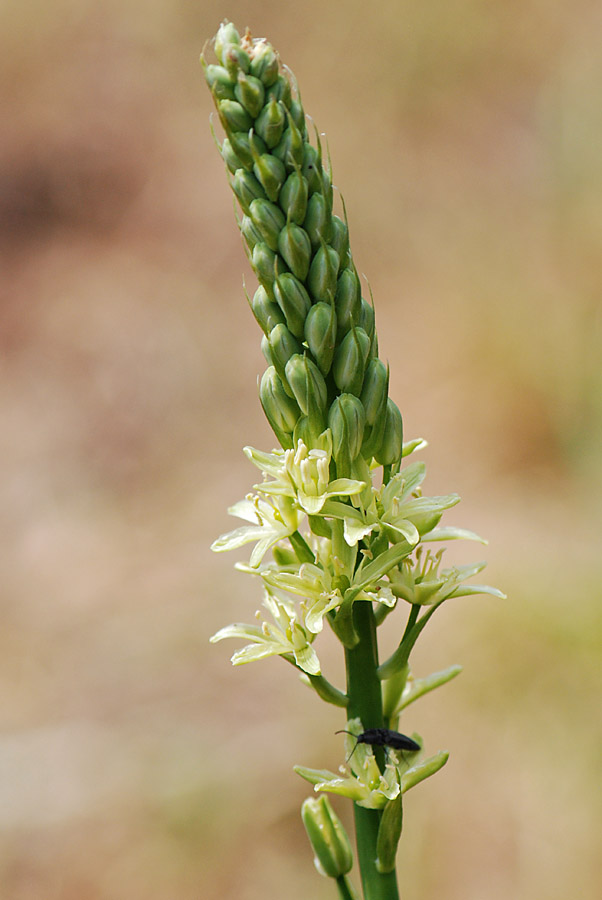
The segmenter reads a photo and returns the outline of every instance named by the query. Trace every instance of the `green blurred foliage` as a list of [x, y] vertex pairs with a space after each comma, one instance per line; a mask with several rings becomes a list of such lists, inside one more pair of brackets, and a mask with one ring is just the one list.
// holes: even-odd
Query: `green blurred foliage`
[[[272, 439], [257, 402], [256, 376], [262, 369], [258, 330], [244, 300], [240, 272], [252, 283], [232, 214], [230, 192], [206, 123], [211, 109], [197, 54], [225, 16], [270, 38], [300, 80], [305, 107], [328, 137], [336, 183], [345, 194], [355, 260], [374, 290], [382, 357], [390, 361], [392, 394], [404, 414], [407, 435], [428, 437], [429, 491], [462, 493], [453, 521], [488, 535], [489, 581], [507, 590], [508, 603], [466, 598], [436, 617], [417, 664], [427, 671], [461, 661], [463, 677], [408, 713], [403, 729], [423, 733], [428, 749], [452, 751], [446, 771], [408, 798], [401, 854], [401, 889], [413, 898], [597, 898], [600, 881], [600, 716], [602, 408], [602, 198], [599, 12], [591, 2], [446, 0], [341, 4], [114, 2], [11, 2], [0, 9], [0, 251], [3, 276], [0, 335], [2, 593], [0, 651], [3, 704], [0, 744], [0, 883], [10, 900], [150, 900], [264, 896], [331, 897], [331, 886], [315, 875], [298, 810], [307, 790], [291, 772], [292, 763], [336, 767], [341, 748], [331, 733], [343, 723], [315, 701], [278, 659], [247, 670], [230, 670], [224, 645], [210, 649], [206, 639], [223, 623], [251, 616], [259, 598], [245, 595], [228, 559], [209, 556], [208, 544], [229, 526], [225, 508], [248, 489], [254, 476], [239, 449], [246, 443], [268, 448]], [[333, 653], [328, 664], [336, 681], [339, 664]]]

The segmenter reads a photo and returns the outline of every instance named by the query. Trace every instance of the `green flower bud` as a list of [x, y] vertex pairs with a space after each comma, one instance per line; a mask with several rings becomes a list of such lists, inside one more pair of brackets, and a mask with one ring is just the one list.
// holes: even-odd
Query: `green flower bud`
[[264, 334], [262, 337], [260, 345], [261, 351], [268, 365], [269, 366], [273, 366], [274, 363], [269, 342], [268, 337]]
[[337, 464], [337, 476], [342, 477], [348, 477], [353, 463], [361, 451], [365, 422], [365, 415], [363, 407], [358, 397], [347, 393], [342, 393], [333, 401], [328, 414], [328, 424], [332, 432], [333, 444], [333, 454]]
[[389, 398], [387, 402], [387, 406], [385, 424], [382, 442], [380, 447], [374, 455], [374, 457], [380, 465], [391, 465], [397, 468], [401, 460], [403, 443], [403, 429], [401, 413], [395, 403]]
[[348, 264], [349, 244], [349, 235], [347, 226], [344, 221], [340, 219], [337, 215], [332, 215], [332, 235], [331, 244], [337, 252], [341, 261], [341, 265], [345, 266]]
[[368, 362], [365, 373], [360, 398], [366, 414], [366, 421], [368, 425], [373, 426], [381, 416], [384, 424], [388, 396], [389, 376], [387, 368], [381, 360], [374, 358]]
[[[369, 337], [373, 338], [375, 335], [375, 315], [373, 306], [365, 300], [365, 298], [361, 299], [360, 311], [358, 321], [359, 326], [365, 330]], [[373, 350], [372, 355], [378, 355]]]
[[327, 388], [323, 377], [317, 366], [304, 355], [298, 354], [291, 357], [285, 367], [286, 380], [293, 393], [302, 412], [309, 417], [320, 414], [325, 410], [327, 398]]
[[257, 199], [250, 204], [249, 210], [249, 214], [254, 224], [271, 250], [276, 251], [278, 247], [278, 239], [281, 231], [285, 225], [285, 218], [282, 212], [276, 204], [267, 200]]
[[279, 144], [274, 148], [273, 152], [285, 165], [289, 172], [303, 165], [304, 155], [304, 144], [302, 136], [294, 122], [289, 115], [288, 125]]
[[327, 797], [323, 794], [316, 799], [310, 797], [303, 802], [301, 813], [303, 822], [315, 855], [315, 864], [321, 874], [333, 878], [340, 878], [345, 875], [352, 869], [353, 859], [350, 841], [340, 820], [334, 811]]
[[339, 258], [337, 253], [323, 241], [320, 247], [316, 252], [311, 263], [307, 282], [311, 295], [318, 301], [328, 301], [335, 296], [337, 284], [337, 274], [339, 266]]
[[282, 105], [272, 97], [267, 104], [266, 103], [258, 116], [255, 123], [255, 130], [265, 142], [269, 149], [275, 148], [281, 140], [286, 122], [286, 117]]
[[308, 202], [308, 189], [307, 182], [299, 172], [295, 171], [290, 174], [282, 187], [279, 197], [279, 204], [287, 217], [287, 219], [299, 225], [303, 224], [306, 215]]
[[259, 242], [254, 246], [251, 257], [251, 263], [259, 281], [265, 287], [269, 295], [272, 291], [272, 286], [277, 275], [286, 270], [278, 255], [271, 250], [265, 242]]
[[221, 146], [220, 150], [222, 157], [228, 168], [233, 173], [243, 166], [243, 162], [233, 149], [229, 138], [225, 138]]
[[382, 813], [378, 830], [376, 850], [377, 851], [376, 868], [382, 874], [394, 871], [395, 867], [397, 849], [401, 835], [403, 817], [402, 796], [401, 791], [396, 798], [388, 801]]
[[282, 162], [271, 154], [267, 153], [266, 154], [254, 155], [254, 163], [253, 170], [258, 180], [263, 187], [267, 196], [270, 200], [275, 202], [278, 198], [281, 187], [286, 177], [286, 171]]
[[308, 200], [306, 216], [302, 224], [309, 237], [313, 250], [320, 246], [321, 241], [329, 242], [331, 235], [331, 212], [324, 196], [319, 192], [314, 192]]
[[292, 434], [297, 420], [301, 414], [296, 401], [288, 396], [274, 367], [270, 366], [265, 372], [261, 380], [259, 392], [261, 404], [269, 423], [279, 440], [283, 448], [287, 449], [293, 446]]
[[306, 318], [304, 336], [310, 350], [321, 372], [326, 376], [330, 370], [332, 363], [336, 341], [336, 315], [332, 305], [322, 302], [318, 302], [311, 307]]
[[250, 69], [252, 75], [260, 79], [265, 87], [271, 86], [277, 79], [279, 70], [278, 59], [274, 50], [266, 41], [262, 41], [255, 44]]
[[299, 99], [294, 98], [291, 102], [290, 107], [290, 115], [298, 129], [304, 134], [306, 129], [304, 109]]
[[285, 317], [287, 326], [294, 336], [302, 340], [304, 339], [305, 321], [311, 306], [311, 301], [308, 294], [303, 285], [292, 273], [284, 273], [277, 278], [274, 284], [274, 294], [277, 302]]
[[237, 82], [234, 92], [236, 99], [253, 118], [257, 117], [263, 106], [265, 94], [264, 86], [260, 80], [251, 75], [247, 75], [242, 71], [238, 71]]
[[290, 84], [285, 76], [279, 74], [273, 84], [267, 89], [267, 97], [273, 97], [277, 100], [283, 102], [287, 109], [290, 107], [292, 97]]
[[359, 397], [364, 377], [364, 373], [370, 350], [370, 339], [361, 328], [353, 328], [347, 334], [337, 348], [333, 363], [333, 377], [339, 390]]
[[256, 178], [249, 171], [244, 168], [240, 168], [234, 173], [234, 177], [231, 180], [231, 186], [240, 203], [243, 210], [248, 214], [250, 205], [255, 199], [266, 199], [266, 195], [262, 186]]
[[240, 230], [248, 246], [252, 251], [255, 245], [263, 240], [263, 238], [250, 217], [245, 215], [239, 224]]
[[224, 49], [223, 58], [223, 64], [232, 76], [236, 77], [237, 73], [241, 70], [245, 73], [248, 73], [250, 68], [250, 58], [247, 52], [240, 46], [231, 44]]
[[[324, 193], [324, 185], [322, 179], [322, 174], [323, 170], [320, 162], [318, 153], [314, 147], [308, 143], [304, 143], [304, 149], [302, 167], [302, 175], [306, 178], [310, 195], [317, 191]], [[328, 203], [328, 193], [326, 192], [325, 197]]]
[[228, 133], [232, 131], [237, 132], [248, 132], [252, 125], [253, 121], [250, 115], [240, 103], [235, 100], [224, 99], [218, 102], [218, 112], [224, 128]]
[[278, 304], [271, 300], [266, 290], [263, 286], [259, 286], [257, 289], [251, 302], [251, 309], [257, 321], [265, 335], [269, 335], [273, 328], [280, 324], [285, 324], [285, 318]]
[[231, 44], [240, 45], [240, 36], [234, 24], [230, 22], [223, 22], [220, 26], [216, 35], [214, 47], [215, 53], [218, 59], [223, 62], [224, 53]]
[[289, 385], [286, 373], [287, 365], [291, 359], [296, 357], [303, 353], [303, 347], [290, 331], [284, 324], [278, 324], [273, 328], [268, 337], [272, 360], [278, 374], [282, 381], [285, 391], [292, 396], [294, 393], [293, 387]]
[[251, 168], [253, 164], [253, 153], [260, 154], [265, 152], [266, 148], [264, 141], [258, 136], [251, 132], [250, 134], [242, 132], [229, 132], [229, 140], [234, 152], [239, 158], [243, 166], [247, 168]]
[[278, 249], [284, 260], [296, 277], [303, 281], [307, 278], [311, 257], [311, 245], [308, 236], [301, 227], [290, 221], [280, 232], [278, 236]]
[[235, 100], [235, 95], [234, 91], [235, 83], [228, 72], [223, 66], [211, 64], [208, 65], [204, 64], [204, 72], [207, 83], [215, 99], [226, 99]]
[[335, 300], [338, 327], [337, 334], [339, 340], [355, 326], [359, 323], [359, 318], [361, 310], [361, 290], [359, 278], [354, 267], [351, 266], [343, 270], [337, 281]]

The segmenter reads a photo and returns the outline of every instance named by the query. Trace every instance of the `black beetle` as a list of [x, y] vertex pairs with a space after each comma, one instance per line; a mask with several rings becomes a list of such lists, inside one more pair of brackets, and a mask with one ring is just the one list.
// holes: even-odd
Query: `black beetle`
[[411, 738], [398, 732], [384, 728], [369, 729], [357, 735], [345, 730], [335, 732], [336, 734], [345, 733], [350, 735], [356, 738], [356, 744], [348, 759], [353, 755], [358, 744], [362, 743], [375, 746], [387, 747], [398, 750], [418, 751], [422, 748], [418, 743]]

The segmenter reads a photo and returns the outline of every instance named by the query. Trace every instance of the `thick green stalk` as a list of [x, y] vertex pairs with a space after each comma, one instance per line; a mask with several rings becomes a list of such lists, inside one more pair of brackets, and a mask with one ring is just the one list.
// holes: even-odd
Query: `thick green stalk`
[[[357, 602], [353, 609], [355, 629], [361, 640], [353, 649], [346, 649], [348, 709], [348, 718], [360, 717], [365, 730], [384, 726], [381, 685], [377, 672], [378, 666], [378, 650], [375, 624], [372, 604], [368, 602]], [[357, 850], [363, 890], [365, 900], [398, 900], [399, 896], [395, 871], [384, 874], [379, 873], [376, 867], [376, 846], [381, 813], [377, 810], [369, 809], [354, 804]], [[383, 770], [385, 761], [383, 748], [375, 746], [374, 751], [379, 767]]]

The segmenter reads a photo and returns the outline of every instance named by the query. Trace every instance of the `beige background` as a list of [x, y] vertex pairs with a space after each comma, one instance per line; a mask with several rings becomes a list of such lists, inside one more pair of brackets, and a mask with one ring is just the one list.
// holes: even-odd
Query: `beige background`
[[[602, 332], [601, 297], [602, 206], [600, 6], [594, 2], [442, 0], [335, 4], [246, 2], [12, 0], [0, 11], [0, 252], [2, 256], [0, 344], [0, 617], [0, 896], [9, 900], [184, 900], [333, 897], [332, 885], [315, 875], [298, 810], [308, 790], [291, 765], [338, 766], [342, 716], [313, 698], [279, 659], [237, 670], [227, 662], [235, 644], [208, 645], [208, 637], [224, 623], [251, 619], [259, 588], [231, 569], [237, 555], [211, 555], [210, 540], [231, 526], [226, 510], [256, 479], [240, 448], [273, 444], [256, 398], [260, 336], [244, 299], [241, 277], [254, 284], [235, 226], [231, 197], [207, 124], [211, 106], [196, 59], [224, 16], [270, 38], [298, 77], [306, 110], [328, 137], [336, 183], [346, 198], [355, 262], [374, 290], [382, 357], [391, 361], [392, 394], [403, 412], [407, 437], [426, 436], [430, 493], [457, 491], [465, 498], [447, 520], [488, 535], [490, 548], [463, 548], [458, 559], [488, 558], [487, 580], [508, 592], [508, 602], [469, 597], [443, 608], [426, 631], [414, 662], [417, 675], [461, 661], [464, 675], [408, 712], [403, 726], [423, 733], [428, 749], [452, 751], [447, 769], [408, 796], [399, 867], [405, 900], [594, 899], [600, 887], [601, 488]], [[326, 671], [340, 679], [338, 650], [327, 640]]]

